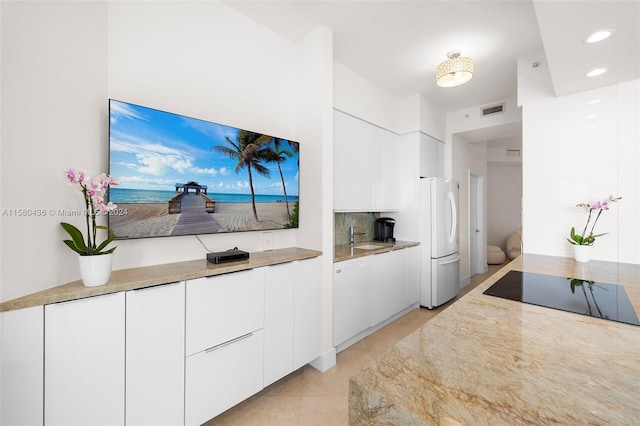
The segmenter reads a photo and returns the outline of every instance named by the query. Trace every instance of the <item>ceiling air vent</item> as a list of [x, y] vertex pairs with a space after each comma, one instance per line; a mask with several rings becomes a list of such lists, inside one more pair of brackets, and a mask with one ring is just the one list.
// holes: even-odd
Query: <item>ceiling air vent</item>
[[494, 106], [483, 107], [481, 110], [481, 116], [484, 117], [490, 115], [504, 112], [504, 108], [505, 104], [501, 103], [502, 104], [492, 105]]

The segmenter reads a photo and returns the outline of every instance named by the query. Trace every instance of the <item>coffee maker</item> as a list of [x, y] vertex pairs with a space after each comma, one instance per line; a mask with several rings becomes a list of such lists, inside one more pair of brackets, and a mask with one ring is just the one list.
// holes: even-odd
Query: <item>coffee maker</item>
[[395, 219], [387, 217], [376, 219], [375, 223], [374, 234], [374, 238], [376, 241], [391, 242], [395, 242], [395, 238], [393, 236], [395, 223]]

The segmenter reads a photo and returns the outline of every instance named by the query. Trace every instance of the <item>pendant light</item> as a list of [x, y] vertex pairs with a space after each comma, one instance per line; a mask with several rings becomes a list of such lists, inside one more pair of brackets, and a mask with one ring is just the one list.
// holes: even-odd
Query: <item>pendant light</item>
[[458, 86], [467, 82], [473, 77], [474, 61], [470, 58], [460, 56], [460, 51], [455, 50], [447, 53], [448, 60], [441, 63], [436, 69], [436, 81], [439, 87], [451, 87]]

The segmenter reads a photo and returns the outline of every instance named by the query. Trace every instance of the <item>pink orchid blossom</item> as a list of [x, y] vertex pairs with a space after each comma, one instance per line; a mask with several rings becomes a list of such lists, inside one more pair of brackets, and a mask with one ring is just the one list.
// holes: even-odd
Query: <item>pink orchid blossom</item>
[[[603, 210], [609, 210], [609, 203], [619, 201], [622, 197], [609, 196], [609, 198], [601, 201], [597, 201], [593, 204], [581, 203], [576, 206], [585, 209], [588, 213], [587, 221], [583, 230], [582, 234], [577, 234], [574, 227], [571, 228], [569, 242], [575, 245], [593, 245], [596, 238], [605, 235], [606, 233], [594, 235], [595, 226]], [[598, 213], [591, 227], [589, 234], [587, 234], [593, 211], [597, 210]]]
[[[71, 240], [64, 240], [65, 244], [80, 255], [95, 255], [112, 253], [116, 248], [106, 249], [104, 248], [116, 237], [108, 227], [97, 225], [96, 220], [97, 215], [107, 214], [118, 207], [111, 202], [105, 203], [104, 198], [110, 186], [117, 185], [117, 181], [103, 173], [92, 179], [86, 172], [77, 172], [74, 168], [70, 168], [64, 171], [64, 174], [69, 183], [79, 185], [85, 202], [85, 212], [87, 232], [87, 239], [85, 243], [83, 234], [74, 226], [67, 223], [61, 223], [62, 226], [72, 238]], [[108, 233], [108, 237], [102, 243], [98, 244], [96, 238], [98, 229], [105, 229]]]

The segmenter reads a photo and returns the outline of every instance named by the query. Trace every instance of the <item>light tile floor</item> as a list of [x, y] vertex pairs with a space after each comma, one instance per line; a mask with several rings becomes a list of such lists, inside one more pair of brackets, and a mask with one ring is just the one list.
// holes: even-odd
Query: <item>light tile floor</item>
[[489, 265], [489, 273], [472, 276], [470, 283], [450, 302], [432, 310], [421, 308], [412, 311], [338, 354], [336, 366], [323, 373], [307, 365], [266, 388], [262, 391], [206, 423], [207, 426], [267, 426], [271, 425], [284, 426], [302, 425], [307, 426], [340, 426], [348, 424], [348, 397], [349, 379], [369, 362], [417, 329], [505, 265]]

